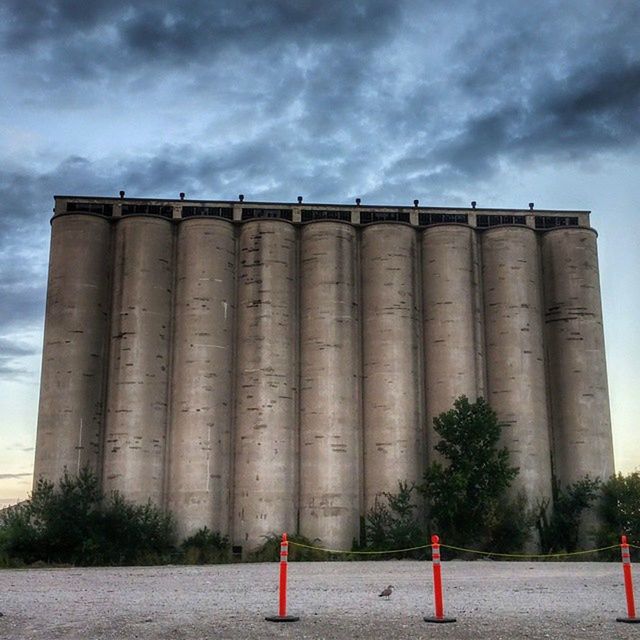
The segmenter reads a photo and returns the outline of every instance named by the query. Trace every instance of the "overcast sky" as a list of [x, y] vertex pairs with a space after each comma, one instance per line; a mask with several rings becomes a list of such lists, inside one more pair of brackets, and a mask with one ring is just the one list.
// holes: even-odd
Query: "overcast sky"
[[592, 225], [598, 229], [616, 464], [622, 472], [640, 467], [640, 327], [640, 4], [635, 0], [494, 1], [310, 0], [1, 0], [0, 9], [0, 503], [24, 497], [31, 488], [52, 194], [115, 195], [121, 189], [136, 197], [175, 197], [184, 190], [188, 197], [233, 199], [241, 192], [249, 199], [345, 202], [359, 196], [365, 203], [456, 205], [519, 207], [592, 209]]

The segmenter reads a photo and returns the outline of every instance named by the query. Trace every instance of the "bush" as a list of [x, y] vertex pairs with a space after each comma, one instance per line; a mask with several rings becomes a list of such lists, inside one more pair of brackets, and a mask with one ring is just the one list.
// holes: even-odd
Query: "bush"
[[49, 482], [40, 479], [28, 501], [6, 511], [0, 518], [0, 554], [7, 563], [32, 563], [36, 562], [79, 565], [126, 564], [149, 564], [169, 561], [174, 550], [174, 534], [172, 519], [152, 504], [136, 505], [128, 502], [116, 492], [106, 500], [100, 491], [97, 477], [85, 468], [76, 477], [65, 473], [56, 486]]
[[[640, 546], [640, 472], [633, 472], [626, 476], [619, 474], [611, 476], [609, 480], [602, 485], [602, 495], [598, 510], [600, 521], [600, 526], [597, 537], [599, 547], [620, 544], [620, 535], [625, 534], [630, 544]], [[619, 560], [620, 552], [617, 548], [603, 553], [604, 557]], [[632, 548], [631, 552], [636, 558], [640, 555], [637, 550]]]
[[489, 550], [499, 553], [510, 553], [521, 552], [529, 540], [535, 523], [534, 515], [527, 507], [527, 502], [524, 493], [520, 493], [515, 499], [505, 496], [498, 502], [493, 521], [488, 523], [489, 537]]
[[[397, 494], [385, 492], [376, 498], [374, 506], [367, 513], [365, 523], [365, 541], [364, 550], [376, 551], [408, 549], [426, 544], [426, 532], [417, 517], [417, 506], [413, 494], [416, 489], [415, 485], [404, 482], [399, 482], [399, 489]], [[424, 550], [420, 550], [386, 555], [381, 553], [377, 558], [402, 557], [424, 557]]]
[[[289, 542], [296, 542], [307, 546], [301, 547], [290, 544], [288, 550], [288, 559], [291, 561], [322, 561], [338, 559], [342, 560], [349, 559], [341, 554], [333, 554], [316, 549], [306, 547], [317, 547], [321, 546], [319, 540], [312, 540], [300, 535], [288, 535]], [[281, 539], [281, 535], [273, 533], [264, 537], [265, 541], [260, 547], [249, 553], [248, 560], [254, 562], [270, 562], [279, 560]]]
[[212, 532], [206, 527], [200, 529], [194, 534], [183, 541], [181, 545], [181, 554], [180, 561], [185, 564], [211, 564], [222, 563], [231, 561], [230, 553], [231, 549], [228, 537], [222, 535], [218, 532]]
[[601, 484], [599, 479], [591, 479], [587, 474], [584, 478], [564, 488], [561, 487], [554, 477], [552, 487], [553, 504], [549, 510], [549, 500], [544, 500], [538, 504], [538, 513], [536, 521], [536, 525], [539, 535], [541, 551], [545, 553], [574, 552], [577, 548], [579, 540], [579, 532], [583, 513], [590, 508], [598, 496], [599, 489]]

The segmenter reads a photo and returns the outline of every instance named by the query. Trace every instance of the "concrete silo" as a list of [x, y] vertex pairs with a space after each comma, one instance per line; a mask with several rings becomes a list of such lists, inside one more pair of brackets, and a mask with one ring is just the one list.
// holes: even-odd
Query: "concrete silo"
[[535, 505], [536, 500], [551, 497], [551, 459], [542, 320], [542, 288], [539, 249], [535, 230], [523, 226], [498, 226], [483, 232], [482, 246], [488, 391], [487, 400], [505, 426], [502, 432], [503, 443], [510, 450], [510, 463], [520, 469], [513, 488], [524, 491], [530, 506]]
[[249, 548], [262, 544], [264, 536], [274, 532], [295, 531], [298, 505], [297, 347], [298, 343], [297, 308], [297, 262], [296, 229], [288, 222], [277, 220], [251, 220], [241, 226], [239, 241], [238, 291], [237, 306], [237, 350], [235, 400], [235, 455], [233, 535], [237, 544]]
[[363, 227], [361, 245], [362, 300], [364, 472], [364, 492], [365, 508], [370, 509], [380, 492], [398, 492], [398, 481], [413, 483], [421, 481], [425, 460], [422, 420], [419, 308], [418, 252], [416, 230], [408, 225], [385, 223]]
[[302, 226], [300, 244], [300, 380], [300, 532], [312, 540], [316, 539], [333, 548], [350, 548], [354, 538], [358, 540], [360, 512], [362, 435], [360, 403], [359, 322], [357, 268], [357, 235], [353, 226], [342, 222], [320, 221]]
[[113, 297], [107, 409], [105, 436], [103, 484], [105, 491], [118, 490], [127, 498], [142, 503], [150, 499], [157, 504], [162, 504], [163, 494], [171, 331], [174, 245], [172, 223], [164, 218], [133, 215], [122, 218], [116, 224]]
[[563, 486], [572, 483], [588, 475], [606, 480], [614, 471], [610, 418], [596, 242], [596, 233], [587, 227], [549, 230], [542, 237], [542, 252], [544, 269], [545, 323], [550, 380], [550, 391], [553, 421], [555, 474]]
[[431, 418], [449, 409], [457, 396], [485, 397], [507, 425], [502, 434], [530, 504], [551, 494], [552, 470], [564, 486], [588, 475], [606, 478], [614, 471], [595, 237], [587, 212], [490, 210], [449, 208], [311, 204], [210, 201], [168, 201], [127, 198], [55, 197], [35, 475], [52, 480], [87, 465], [97, 470], [106, 492], [117, 489], [136, 502], [151, 500], [173, 512], [181, 538], [203, 527], [228, 535], [235, 549], [246, 554], [271, 534], [300, 533], [331, 547], [348, 548], [359, 533], [360, 522], [381, 493], [398, 491], [398, 481], [419, 482], [435, 441]]
[[109, 220], [96, 215], [80, 214], [61, 215], [53, 219], [49, 271], [34, 478], [55, 481], [67, 470], [74, 475], [86, 465], [100, 475], [101, 447], [106, 374], [105, 367], [109, 341], [108, 337], [110, 294], [110, 267], [111, 225]]
[[464, 394], [473, 402], [485, 392], [483, 316], [481, 297], [479, 254], [476, 232], [471, 227], [460, 225], [441, 225], [427, 228], [422, 232], [422, 271], [423, 323], [425, 372], [426, 437], [429, 455], [433, 457], [436, 453], [432, 450], [439, 438], [433, 429], [433, 417], [452, 408], [454, 400]]
[[235, 315], [235, 270], [236, 266], [235, 235], [232, 222], [204, 217], [193, 217], [182, 221], [178, 228], [174, 317], [167, 503], [176, 520], [180, 537], [185, 537], [205, 526], [224, 535], [229, 535], [232, 447], [233, 342]]

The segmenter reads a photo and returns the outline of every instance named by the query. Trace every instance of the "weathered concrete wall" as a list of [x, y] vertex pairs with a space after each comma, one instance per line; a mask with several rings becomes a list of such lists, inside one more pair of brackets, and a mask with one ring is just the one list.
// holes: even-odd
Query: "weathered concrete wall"
[[34, 482], [41, 478], [53, 481], [61, 476], [66, 468], [73, 475], [86, 466], [100, 473], [106, 357], [108, 348], [108, 325], [110, 296], [111, 244], [111, 226], [108, 220], [96, 216], [67, 215], [53, 219], [52, 230], [37, 437]]
[[545, 322], [550, 378], [550, 392], [553, 420], [555, 473], [564, 486], [576, 481], [588, 474], [592, 477], [608, 478], [614, 471], [610, 418], [596, 242], [596, 234], [590, 229], [558, 229], [546, 233], [542, 238], [542, 251], [544, 272]]
[[297, 418], [297, 310], [296, 289], [297, 256], [296, 229], [289, 223], [276, 220], [249, 221], [241, 227], [239, 241], [237, 355], [234, 502], [233, 540], [245, 547], [257, 546], [264, 541], [264, 536], [274, 532], [295, 531], [298, 505], [298, 444], [299, 432]]
[[301, 355], [300, 422], [300, 532], [311, 540], [318, 539], [335, 548], [350, 548], [353, 539], [359, 537], [362, 437], [360, 408], [361, 404], [359, 359], [359, 313], [357, 295], [356, 230], [348, 224], [336, 222], [313, 222], [301, 228], [300, 307]]
[[433, 428], [433, 418], [450, 409], [458, 396], [465, 395], [473, 402], [484, 393], [485, 386], [483, 312], [481, 305], [479, 253], [476, 234], [471, 228], [460, 225], [443, 225], [425, 229], [422, 233], [422, 277], [425, 375], [426, 435], [429, 457], [438, 457], [433, 448], [439, 439]]
[[375, 224], [363, 228], [361, 250], [362, 291], [364, 471], [364, 497], [366, 510], [373, 505], [377, 496], [383, 492], [398, 492], [398, 481], [413, 483], [421, 480], [425, 461], [422, 415], [420, 350], [418, 256], [416, 231], [407, 225]]
[[539, 250], [535, 232], [525, 227], [503, 227], [492, 228], [483, 234], [482, 243], [488, 383], [488, 401], [504, 425], [502, 432], [502, 442], [510, 450], [510, 463], [520, 470], [512, 488], [525, 492], [530, 507], [540, 499], [551, 496], [551, 456], [545, 371]]
[[106, 491], [117, 490], [129, 499], [142, 503], [150, 499], [158, 504], [163, 504], [164, 469], [167, 416], [173, 281], [173, 228], [168, 220], [146, 216], [130, 216], [119, 221], [116, 228], [113, 301], [104, 459], [103, 485]]
[[175, 322], [173, 344], [169, 452], [168, 507], [175, 517], [179, 535], [184, 538], [205, 526], [224, 535], [229, 535], [231, 485], [233, 385], [233, 342], [235, 315], [235, 277], [236, 257], [234, 228], [230, 222], [208, 218], [190, 218], [178, 227], [176, 294], [174, 313]]

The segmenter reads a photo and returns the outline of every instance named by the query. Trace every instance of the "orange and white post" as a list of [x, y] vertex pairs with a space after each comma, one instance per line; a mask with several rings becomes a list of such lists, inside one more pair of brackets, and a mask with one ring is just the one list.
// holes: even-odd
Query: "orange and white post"
[[439, 536], [433, 535], [431, 540], [433, 575], [435, 613], [435, 617], [424, 617], [425, 622], [444, 623], [456, 622], [455, 618], [445, 617], [444, 613], [442, 581], [441, 564], [440, 543]]
[[626, 599], [627, 611], [628, 616], [625, 618], [619, 617], [616, 621], [630, 623], [640, 623], [640, 619], [636, 617], [632, 574], [631, 565], [630, 549], [626, 535], [621, 535], [621, 550]]
[[283, 532], [281, 541], [280, 550], [279, 581], [279, 610], [277, 616], [267, 616], [265, 620], [275, 622], [294, 622], [299, 620], [299, 617], [293, 616], [288, 616], [286, 612], [287, 606], [287, 580], [288, 558], [288, 545], [287, 534]]

